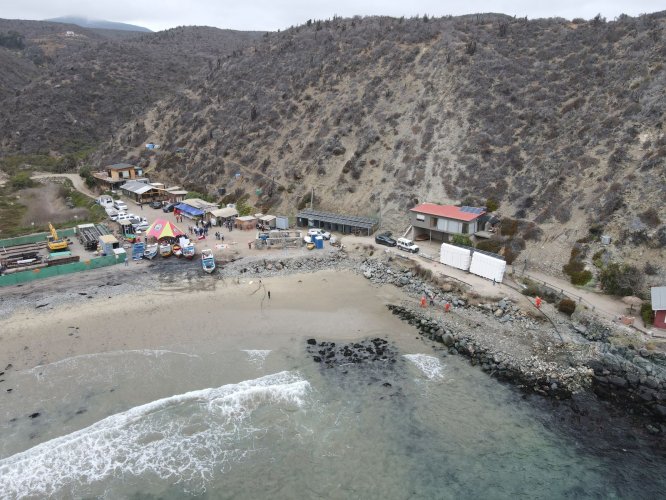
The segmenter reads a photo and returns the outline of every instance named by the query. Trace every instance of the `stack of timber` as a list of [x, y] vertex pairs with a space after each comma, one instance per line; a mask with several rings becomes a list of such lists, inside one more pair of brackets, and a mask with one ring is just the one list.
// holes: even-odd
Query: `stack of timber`
[[5, 273], [9, 273], [42, 267], [45, 267], [40, 252], [44, 250], [46, 246], [46, 241], [33, 243], [0, 248], [0, 266]]

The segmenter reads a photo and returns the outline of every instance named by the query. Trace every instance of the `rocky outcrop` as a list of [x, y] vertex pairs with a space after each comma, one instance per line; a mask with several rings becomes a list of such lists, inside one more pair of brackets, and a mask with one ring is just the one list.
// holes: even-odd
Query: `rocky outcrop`
[[534, 357], [523, 359], [501, 351], [490, 349], [463, 332], [457, 332], [446, 328], [437, 320], [429, 319], [417, 312], [401, 306], [389, 305], [388, 309], [403, 320], [416, 327], [423, 336], [446, 346], [450, 354], [460, 354], [470, 359], [472, 365], [478, 365], [483, 370], [500, 379], [507, 380], [526, 390], [560, 399], [569, 398], [571, 394], [587, 385], [591, 374], [587, 368], [563, 366], [550, 362], [546, 362]]

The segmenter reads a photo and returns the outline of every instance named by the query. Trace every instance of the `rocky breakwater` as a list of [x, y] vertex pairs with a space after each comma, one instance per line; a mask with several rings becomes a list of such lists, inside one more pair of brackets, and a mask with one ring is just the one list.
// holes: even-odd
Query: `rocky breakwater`
[[644, 348], [638, 350], [632, 346], [614, 346], [610, 344], [605, 344], [599, 347], [600, 352], [596, 358], [591, 360], [587, 363], [594, 372], [592, 388], [597, 395], [622, 407], [630, 414], [640, 414], [651, 417], [660, 426], [648, 424], [647, 429], [653, 433], [666, 432], [666, 355], [661, 352], [651, 352]]
[[573, 392], [579, 391], [589, 383], [590, 371], [585, 367], [575, 367], [541, 359], [537, 356], [521, 356], [495, 349], [489, 342], [483, 342], [469, 334], [448, 328], [437, 320], [429, 318], [423, 314], [410, 308], [396, 305], [387, 305], [393, 314], [417, 328], [421, 335], [448, 348], [448, 354], [459, 354], [469, 358], [472, 365], [479, 365], [481, 369], [500, 379], [509, 381], [525, 390], [560, 399], [569, 398]]
[[269, 259], [257, 256], [247, 257], [228, 263], [221, 269], [219, 274], [223, 277], [235, 277], [247, 275], [255, 275], [262, 277], [282, 276], [295, 273], [309, 273], [327, 269], [352, 269], [356, 267], [356, 261], [348, 256], [346, 252], [337, 249], [333, 250], [287, 258]]

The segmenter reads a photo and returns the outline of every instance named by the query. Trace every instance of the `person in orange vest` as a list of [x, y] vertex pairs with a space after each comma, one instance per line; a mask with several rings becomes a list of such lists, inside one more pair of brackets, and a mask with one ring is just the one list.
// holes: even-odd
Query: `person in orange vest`
[[448, 302], [446, 302], [445, 305], [445, 313], [448, 313], [450, 310], [451, 304]]
[[540, 309], [542, 301], [542, 300], [538, 295], [535, 300], [535, 304], [537, 309]]
[[420, 306], [423, 308], [426, 308], [427, 304], [425, 295], [424, 294], [421, 298], [420, 302]]

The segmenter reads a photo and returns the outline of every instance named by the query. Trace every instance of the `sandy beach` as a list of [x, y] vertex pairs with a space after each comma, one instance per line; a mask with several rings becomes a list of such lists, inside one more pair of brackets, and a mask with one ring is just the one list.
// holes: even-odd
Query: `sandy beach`
[[284, 343], [286, 335], [300, 345], [303, 339], [322, 335], [331, 340], [346, 340], [369, 335], [386, 335], [396, 330], [405, 330], [405, 325], [387, 312], [385, 304], [402, 300], [404, 296], [394, 287], [375, 288], [361, 277], [350, 272], [338, 272], [330, 270], [311, 274], [297, 274], [276, 278], [241, 278], [234, 280], [215, 281], [213, 290], [175, 292], [168, 290], [143, 291], [109, 298], [101, 297], [73, 305], [62, 305], [50, 311], [22, 310], [1, 322], [0, 342], [3, 346], [0, 363], [3, 367], [11, 363], [15, 369], [20, 370], [78, 355], [129, 349], [152, 349], [188, 343], [218, 343], [223, 337], [228, 343], [260, 348], [272, 348]]

